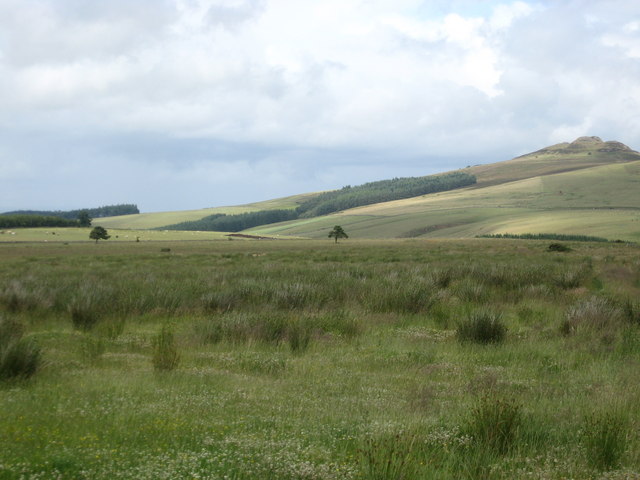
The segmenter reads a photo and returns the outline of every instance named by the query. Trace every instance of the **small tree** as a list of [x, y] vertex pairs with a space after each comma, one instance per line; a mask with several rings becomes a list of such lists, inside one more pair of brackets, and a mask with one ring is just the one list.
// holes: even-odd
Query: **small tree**
[[83, 210], [78, 213], [77, 219], [78, 217], [78, 223], [80, 227], [90, 227], [91, 225], [92, 220], [87, 210]]
[[336, 225], [330, 233], [329, 231], [328, 238], [335, 238], [335, 242], [337, 243], [339, 238], [348, 238], [348, 236], [341, 226], [337, 225]]
[[106, 240], [110, 238], [110, 235], [107, 234], [107, 230], [100, 226], [97, 226], [93, 228], [93, 229], [90, 233], [90, 238], [96, 241], [96, 245], [98, 242], [98, 240], [102, 239]]

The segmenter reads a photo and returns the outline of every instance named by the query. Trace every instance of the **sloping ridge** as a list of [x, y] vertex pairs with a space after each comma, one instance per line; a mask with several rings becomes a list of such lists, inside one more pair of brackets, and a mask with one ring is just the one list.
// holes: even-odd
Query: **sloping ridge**
[[340, 223], [353, 238], [436, 237], [468, 237], [488, 233], [555, 233], [592, 234], [610, 238], [640, 241], [640, 154], [619, 142], [612, 141], [604, 142], [598, 137], [581, 137], [572, 142], [555, 145], [505, 162], [469, 167], [463, 171], [476, 175], [478, 181], [476, 185], [457, 190], [361, 207], [322, 217], [259, 227], [249, 230], [254, 233], [304, 236], [322, 239], [333, 225]]
[[531, 153], [520, 156], [511, 160], [471, 167], [464, 170], [476, 176], [477, 182], [474, 188], [483, 188], [487, 186], [540, 176], [566, 172], [614, 163], [624, 163], [640, 159], [640, 153], [617, 141], [603, 141], [598, 137], [593, 136], [589, 137], [581, 137], [570, 143], [566, 142], [550, 146]]

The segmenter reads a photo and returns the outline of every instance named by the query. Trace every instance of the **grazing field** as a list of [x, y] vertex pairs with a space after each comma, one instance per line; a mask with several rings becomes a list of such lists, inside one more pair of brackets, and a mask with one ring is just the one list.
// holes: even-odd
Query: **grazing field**
[[318, 194], [316, 192], [297, 195], [237, 206], [215, 207], [193, 210], [146, 213], [100, 218], [94, 220], [94, 224], [99, 224], [107, 228], [134, 229], [152, 229], [182, 222], [198, 220], [210, 215], [219, 214], [238, 214], [263, 210], [292, 209], [297, 207], [304, 200]]
[[0, 251], [0, 479], [172, 479], [176, 478], [227, 479], [639, 479], [640, 471], [640, 248], [634, 245], [566, 242], [562, 251], [549, 251], [549, 242], [505, 239], [330, 241], [101, 242], [96, 244], [3, 243]]
[[[18, 242], [41, 243], [51, 243], [58, 244], [62, 243], [89, 242], [96, 243], [88, 237], [93, 227], [85, 228], [59, 228], [49, 227], [47, 228], [25, 228], [4, 230], [0, 237], [0, 243], [14, 243]], [[108, 233], [110, 237], [107, 241], [111, 243], [149, 242], [178, 241], [228, 240], [224, 232], [164, 231], [119, 229], [108, 228]], [[99, 219], [94, 224], [102, 225]]]
[[558, 233], [596, 235], [615, 240], [640, 241], [640, 162], [609, 164], [478, 188], [474, 186], [450, 191], [352, 209], [333, 215], [258, 227], [247, 231], [256, 234], [289, 234], [313, 238], [323, 237], [325, 231], [338, 223], [359, 238], [386, 238], [431, 237], [462, 238], [485, 234], [508, 233]]

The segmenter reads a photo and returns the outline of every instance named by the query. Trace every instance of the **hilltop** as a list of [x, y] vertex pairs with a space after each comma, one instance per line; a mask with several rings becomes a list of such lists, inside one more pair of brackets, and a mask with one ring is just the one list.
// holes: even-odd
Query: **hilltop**
[[566, 172], [602, 165], [640, 160], [640, 154], [629, 147], [617, 141], [603, 141], [598, 137], [593, 136], [589, 137], [580, 137], [570, 143], [566, 142], [546, 147], [537, 151], [517, 157], [511, 160], [471, 167], [466, 170], [475, 175], [478, 181], [475, 187], [480, 188], [492, 185], [534, 177]]

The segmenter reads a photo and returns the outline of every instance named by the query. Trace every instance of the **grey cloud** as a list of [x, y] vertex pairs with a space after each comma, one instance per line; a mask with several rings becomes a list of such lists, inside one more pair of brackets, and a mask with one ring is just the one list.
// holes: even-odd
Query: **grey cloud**
[[[484, 162], [501, 160], [542, 147], [563, 135], [598, 135], [640, 148], [640, 61], [633, 54], [640, 32], [628, 25], [640, 12], [635, 0], [546, 2], [498, 29], [488, 20], [469, 26], [469, 42], [447, 39], [443, 25], [445, 14], [457, 12], [461, 20], [491, 14], [490, 8], [503, 2], [424, 2], [421, 16], [413, 17], [390, 1], [353, 2], [357, 7], [334, 20], [312, 15], [313, 1], [306, 10], [297, 3], [291, 17], [282, 0], [138, 1], [87, 2], [80, 0], [0, 0], [0, 177], [9, 184], [0, 193], [0, 208], [75, 208], [97, 203], [137, 202], [145, 210], [192, 208], [250, 201], [404, 175], [419, 175]], [[394, 15], [424, 28], [442, 28], [438, 35], [413, 36], [387, 21]], [[96, 183], [87, 185], [87, 171]], [[51, 193], [68, 190], [68, 196]]]
[[45, 1], [25, 0], [1, 0], [0, 5], [0, 50], [3, 62], [20, 67], [42, 63], [51, 64], [126, 55], [148, 43], [159, 40], [174, 17], [176, 11], [168, 0], [142, 0], [134, 2], [126, 2], [122, 0], [103, 2], [84, 2], [79, 0]]

